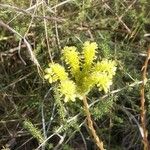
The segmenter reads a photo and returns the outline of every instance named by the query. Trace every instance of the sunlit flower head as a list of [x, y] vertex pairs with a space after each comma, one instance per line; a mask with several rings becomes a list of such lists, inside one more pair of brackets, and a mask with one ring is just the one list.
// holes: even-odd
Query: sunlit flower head
[[59, 90], [61, 94], [61, 96], [64, 96], [64, 102], [73, 101], [75, 101], [76, 95], [76, 86], [74, 82], [70, 80], [63, 80], [65, 81], [61, 81], [59, 88]]
[[96, 55], [96, 50], [98, 47], [96, 43], [97, 42], [91, 42], [91, 43], [88, 41], [84, 43], [83, 46], [83, 52], [84, 60], [84, 64], [88, 66], [92, 65], [93, 61], [96, 57], [95, 53]]
[[110, 78], [106, 73], [102, 73], [98, 75], [97, 80], [97, 86], [99, 87], [99, 91], [103, 91], [102, 90], [106, 93], [109, 91], [110, 87], [112, 84], [112, 78]]
[[48, 68], [45, 69], [45, 74], [44, 78], [50, 81], [48, 82], [51, 83], [58, 81], [58, 87], [61, 97], [64, 98], [64, 102], [68, 102], [73, 101], [77, 98], [81, 99], [91, 91], [93, 87], [97, 86], [99, 89], [99, 91], [104, 91], [106, 94], [109, 90], [112, 84], [113, 76], [115, 75], [117, 67], [116, 66], [116, 62], [111, 60], [105, 59], [101, 61], [96, 61], [96, 50], [98, 47], [96, 43], [87, 41], [83, 45], [82, 52], [80, 53], [78, 52], [76, 47], [72, 46], [71, 47], [67, 46], [63, 48], [62, 53], [62, 58], [66, 63], [67, 64], [66, 69], [66, 71], [64, 67], [57, 63], [50, 63]]
[[94, 69], [98, 71], [96, 72], [104, 72], [108, 74], [110, 76], [114, 76], [117, 68], [116, 66], [116, 62], [111, 60], [105, 59], [104, 59], [100, 62], [99, 62], [96, 64]]
[[69, 66], [71, 70], [71, 72], [73, 75], [77, 75], [75, 74], [78, 73], [80, 69], [80, 64], [79, 55], [79, 51], [78, 53], [76, 47], [72, 46], [72, 47], [65, 46], [67, 47], [64, 47], [63, 52], [63, 57], [65, 61]]
[[68, 73], [66, 72], [65, 71], [64, 67], [57, 63], [50, 63], [49, 66], [50, 67], [45, 69], [45, 73], [46, 73], [44, 77], [45, 79], [49, 80], [50, 83], [55, 82], [58, 80], [64, 80], [68, 79]]

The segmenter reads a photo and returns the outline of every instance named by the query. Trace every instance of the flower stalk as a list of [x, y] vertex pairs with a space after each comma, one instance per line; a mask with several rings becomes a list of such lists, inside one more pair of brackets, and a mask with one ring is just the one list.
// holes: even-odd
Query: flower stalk
[[87, 117], [87, 123], [92, 135], [94, 140], [96, 144], [99, 149], [100, 150], [105, 150], [103, 144], [102, 140], [99, 138], [97, 134], [95, 129], [94, 128], [93, 123], [89, 109], [89, 107], [86, 96], [84, 96], [83, 99], [83, 101], [85, 113]]

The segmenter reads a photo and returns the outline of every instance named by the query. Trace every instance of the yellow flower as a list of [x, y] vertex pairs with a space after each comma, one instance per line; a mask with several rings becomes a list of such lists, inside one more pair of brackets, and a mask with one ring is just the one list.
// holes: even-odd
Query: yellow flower
[[77, 48], [73, 46], [71, 47], [66, 46], [65, 48], [64, 46], [63, 53], [63, 57], [66, 62], [70, 67], [71, 68], [71, 72], [74, 76], [78, 73], [80, 69], [80, 65], [79, 56], [77, 55], [79, 55], [76, 49]]
[[65, 71], [64, 67], [60, 65], [57, 63], [50, 63], [49, 66], [49, 68], [46, 68], [45, 71], [46, 75], [43, 77], [48, 80], [49, 80], [50, 83], [54, 82], [58, 80], [64, 80], [68, 79], [68, 75]]
[[91, 43], [88, 41], [84, 43], [83, 46], [83, 50], [84, 60], [85, 68], [86, 66], [90, 67], [92, 65], [93, 61], [96, 57], [95, 55], [97, 47], [97, 44], [95, 42], [91, 42]]
[[52, 69], [50, 68], [46, 68], [45, 71], [46, 75], [45, 73], [44, 78], [47, 80], [49, 80], [49, 83], [52, 83]]
[[[97, 46], [98, 45], [94, 42], [90, 42], [88, 41], [83, 44], [83, 52], [81, 56], [79, 52], [77, 52], [77, 48], [73, 46], [69, 47], [68, 46], [64, 47], [63, 51], [63, 55], [62, 57], [69, 66], [70, 72], [72, 76], [69, 77], [68, 73], [65, 70], [65, 68], [57, 63], [50, 63], [48, 68], [45, 69], [45, 79], [49, 80], [50, 83], [57, 81], [61, 81], [59, 83], [59, 91], [62, 98], [64, 95], [64, 102], [75, 101], [75, 98], [79, 98], [82, 99], [84, 95], [87, 95], [96, 84], [101, 92], [103, 89], [106, 94], [109, 90], [112, 83], [113, 76], [115, 75], [116, 69], [116, 62], [111, 60], [105, 59], [99, 62], [94, 62]], [[80, 61], [82, 56], [84, 57], [84, 62]], [[73, 77], [73, 80], [71, 80], [71, 77]]]
[[100, 73], [97, 77], [96, 81], [97, 79], [97, 86], [99, 87], [99, 91], [105, 90], [103, 91], [106, 93], [109, 91], [110, 87], [112, 84], [112, 78], [111, 78], [105, 73]]
[[74, 82], [70, 80], [64, 80], [66, 81], [61, 81], [59, 88], [59, 90], [61, 94], [61, 96], [65, 96], [64, 101], [65, 102], [71, 101], [75, 101], [76, 95], [76, 86]]
[[116, 66], [116, 62], [111, 60], [104, 59], [100, 62], [99, 62], [96, 64], [94, 69], [98, 72], [103, 72], [107, 73], [110, 77], [114, 76], [117, 68]]

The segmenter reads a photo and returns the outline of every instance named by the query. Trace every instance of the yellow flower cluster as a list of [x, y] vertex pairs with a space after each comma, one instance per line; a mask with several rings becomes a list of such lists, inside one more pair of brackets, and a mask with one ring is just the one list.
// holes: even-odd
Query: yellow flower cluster
[[76, 47], [72, 46], [70, 47], [66, 46], [62, 51], [62, 58], [65, 60], [66, 64], [70, 67], [68, 67], [72, 76], [72, 79], [69, 77], [63, 66], [62, 66], [57, 63], [50, 63], [48, 68], [45, 69], [45, 74], [46, 72], [45, 79], [47, 79], [51, 83], [58, 81], [59, 81], [59, 89], [58, 87], [61, 96], [64, 96], [64, 102], [73, 101], [75, 101], [76, 96], [77, 97], [81, 98], [85, 95], [96, 85], [98, 86], [99, 90], [100, 91], [104, 90], [104, 92], [108, 92], [111, 85], [112, 85], [112, 81], [114, 74], [115, 76], [116, 68], [116, 62], [111, 60], [103, 59], [102, 61], [94, 62], [94, 59], [96, 59], [96, 50], [98, 47], [96, 43], [87, 41], [83, 45], [83, 49], [82, 47], [83, 52], [81, 53], [78, 52]]
[[115, 74], [117, 68], [116, 67], [116, 62], [111, 60], [104, 59], [100, 62], [96, 63], [95, 68], [94, 69], [99, 72], [104, 72], [108, 74], [109, 76], [113, 77]]
[[99, 87], [99, 91], [105, 90], [103, 91], [106, 93], [107, 93], [109, 89], [112, 84], [112, 78], [108, 75], [105, 73], [98, 73], [96, 79], [95, 79], [97, 82], [97, 86]]
[[67, 102], [71, 100], [71, 101], [75, 101], [76, 95], [76, 86], [74, 82], [70, 80], [63, 80], [65, 81], [61, 81], [60, 85], [59, 90], [61, 94], [61, 96], [65, 95], [64, 102]]
[[72, 75], [75, 76], [77, 76], [75, 75], [79, 72], [80, 68], [79, 53], [77, 51], [76, 47], [72, 47], [74, 46], [70, 47], [66, 46], [65, 48], [64, 46], [63, 53], [63, 57], [65, 61], [69, 66], [71, 70]]
[[96, 76], [97, 86], [98, 86], [100, 91], [102, 90], [106, 91], [104, 92], [107, 93], [109, 89], [112, 84], [112, 80], [114, 75], [115, 75], [117, 67], [116, 66], [116, 62], [111, 60], [103, 59], [101, 62], [97, 62], [94, 68], [93, 69], [97, 75]]
[[97, 44], [94, 42], [91, 43], [88, 41], [84, 43], [83, 46], [83, 52], [84, 60], [84, 64], [87, 68], [91, 67], [92, 64], [94, 59], [96, 59], [95, 52], [96, 54], [96, 49], [98, 48]]
[[57, 63], [50, 63], [49, 66], [50, 67], [45, 69], [45, 73], [46, 73], [44, 77], [45, 79], [49, 80], [49, 83], [56, 82], [58, 80], [62, 81], [63, 80], [67, 80], [68, 79], [68, 75], [65, 71], [64, 67]]

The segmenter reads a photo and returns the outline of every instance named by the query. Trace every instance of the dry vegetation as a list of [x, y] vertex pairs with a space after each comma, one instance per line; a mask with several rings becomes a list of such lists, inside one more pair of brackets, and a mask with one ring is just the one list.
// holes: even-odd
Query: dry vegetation
[[54, 61], [62, 64], [60, 57], [62, 48], [67, 45], [76, 45], [79, 49], [84, 41], [95, 41], [98, 45], [98, 58], [106, 57], [117, 61], [117, 71], [113, 86], [108, 94], [100, 93], [95, 89], [88, 95], [88, 101], [94, 124], [97, 134], [101, 136], [104, 146], [108, 150], [148, 150], [148, 140], [150, 140], [150, 84], [148, 74], [149, 72], [148, 63], [150, 55], [148, 50], [150, 41], [150, 1], [148, 0], [86, 0], [32, 0], [0, 0], [0, 149], [7, 150], [33, 150], [31, 149], [54, 150], [95, 150], [96, 146], [90, 135], [86, 122], [84, 112], [80, 101], [64, 104], [57, 93], [55, 84], [51, 85], [43, 79], [43, 71], [47, 66], [48, 63]]

